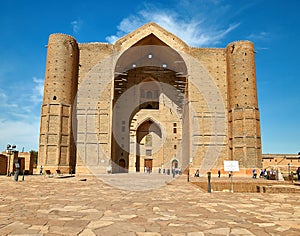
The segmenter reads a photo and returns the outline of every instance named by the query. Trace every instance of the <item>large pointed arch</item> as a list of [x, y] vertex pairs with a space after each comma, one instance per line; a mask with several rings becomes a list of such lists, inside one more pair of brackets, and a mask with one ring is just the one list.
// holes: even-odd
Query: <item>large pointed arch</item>
[[[175, 35], [169, 32], [155, 23], [153, 21], [142, 26], [138, 29], [124, 36], [116, 41], [114, 45], [115, 50], [118, 50], [123, 51], [133, 46], [134, 45], [141, 45], [142, 39], [148, 38], [147, 39], [149, 40], [148, 36], [153, 35], [162, 42], [163, 42], [163, 44], [168, 46], [178, 51], [183, 51], [188, 50], [189, 46], [182, 40]], [[155, 42], [152, 39], [151, 43], [154, 43], [154, 45], [160, 45]]]
[[140, 123], [139, 123], [136, 129], [136, 144], [137, 142], [135, 153], [136, 153], [135, 158], [135, 162], [136, 172], [139, 172], [146, 168], [150, 169], [151, 172], [152, 170], [152, 165], [153, 165], [152, 161], [153, 147], [162, 146], [163, 142], [163, 139], [162, 130], [159, 124], [155, 120], [150, 117], [149, 117], [145, 119]]
[[[176, 37], [169, 34], [165, 39], [166, 31], [155, 24], [150, 23], [142, 27], [150, 27], [151, 31], [143, 30], [134, 32], [126, 36], [127, 41], [123, 39], [118, 40], [114, 45], [116, 50], [122, 49], [123, 53], [120, 54], [115, 64], [113, 94], [113, 118], [112, 116], [113, 131], [118, 130], [118, 132], [112, 135], [112, 161], [118, 164], [118, 158], [123, 154], [122, 158], [124, 158], [126, 163], [131, 163], [132, 158], [137, 155], [131, 153], [131, 148], [132, 118], [141, 110], [147, 110], [147, 112], [171, 112], [172, 108], [164, 108], [167, 104], [163, 104], [164, 107], [160, 107], [162, 95], [166, 97], [169, 103], [172, 103], [175, 108], [176, 114], [173, 114], [173, 122], [179, 122], [177, 119], [183, 114], [184, 98], [187, 93], [187, 67], [181, 55], [177, 52], [178, 46], [183, 47], [187, 46], [183, 42]], [[135, 145], [140, 145], [139, 140], [135, 140]], [[138, 148], [134, 148], [134, 152], [139, 152]], [[146, 91], [140, 89], [147, 86]], [[124, 102], [117, 102], [121, 99]], [[177, 117], [177, 113], [182, 114]]]

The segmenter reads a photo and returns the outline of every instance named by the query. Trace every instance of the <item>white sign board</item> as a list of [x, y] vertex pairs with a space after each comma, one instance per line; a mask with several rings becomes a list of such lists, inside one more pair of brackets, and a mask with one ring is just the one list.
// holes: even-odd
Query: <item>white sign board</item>
[[224, 171], [238, 172], [239, 170], [239, 163], [238, 161], [224, 160]]

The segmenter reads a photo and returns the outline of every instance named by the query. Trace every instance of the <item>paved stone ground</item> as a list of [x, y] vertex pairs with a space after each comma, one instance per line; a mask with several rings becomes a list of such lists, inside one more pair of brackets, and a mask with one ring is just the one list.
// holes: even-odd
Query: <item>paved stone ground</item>
[[[170, 176], [148, 174], [131, 175], [121, 174], [101, 177], [105, 182], [93, 176], [65, 178], [51, 178], [43, 176], [25, 176], [25, 181], [14, 182], [12, 177], [0, 176], [0, 235], [78, 235], [82, 236], [97, 235], [130, 235], [145, 236], [168, 235], [178, 236], [227, 235], [284, 235], [293, 236], [300, 235], [300, 194], [239, 193], [217, 192], [207, 193], [186, 181], [186, 176], [181, 176], [172, 181]], [[140, 185], [147, 185], [148, 190], [133, 191], [134, 187]], [[116, 188], [116, 182], [125, 189]], [[136, 181], [137, 177], [141, 181]]]

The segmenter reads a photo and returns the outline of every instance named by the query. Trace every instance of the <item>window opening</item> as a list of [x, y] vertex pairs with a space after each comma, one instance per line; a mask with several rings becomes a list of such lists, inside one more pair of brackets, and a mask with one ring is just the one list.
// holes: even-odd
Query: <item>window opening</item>
[[146, 136], [145, 145], [148, 146], [152, 146], [152, 136], [153, 135], [149, 134]]
[[148, 98], [152, 98], [152, 92], [151, 91], [147, 91], [146, 96]]
[[146, 149], [146, 156], [152, 156], [152, 150], [148, 149]]

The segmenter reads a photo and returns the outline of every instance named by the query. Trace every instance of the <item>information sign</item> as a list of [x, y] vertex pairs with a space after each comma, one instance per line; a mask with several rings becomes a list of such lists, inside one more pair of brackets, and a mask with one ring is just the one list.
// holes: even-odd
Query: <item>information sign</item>
[[224, 171], [233, 172], [239, 172], [239, 163], [238, 161], [228, 160], [224, 160]]

